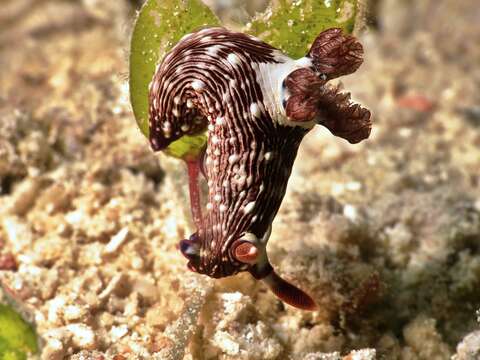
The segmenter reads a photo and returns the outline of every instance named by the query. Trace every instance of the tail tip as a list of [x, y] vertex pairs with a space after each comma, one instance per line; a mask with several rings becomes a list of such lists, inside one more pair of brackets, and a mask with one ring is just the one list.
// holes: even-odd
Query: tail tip
[[313, 311], [318, 309], [317, 305], [310, 295], [301, 290], [280, 277], [273, 271], [268, 275], [263, 280], [268, 286], [273, 293], [280, 299], [284, 302], [292, 306], [302, 310]]

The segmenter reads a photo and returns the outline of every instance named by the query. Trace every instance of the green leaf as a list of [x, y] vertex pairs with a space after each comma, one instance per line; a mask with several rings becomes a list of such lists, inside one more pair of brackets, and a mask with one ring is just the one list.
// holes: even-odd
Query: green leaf
[[148, 87], [154, 74], [156, 66], [163, 58], [166, 53], [186, 34], [190, 33], [197, 29], [207, 25], [214, 26], [219, 25], [219, 21], [209, 8], [199, 0], [147, 0], [143, 6], [138, 16], [131, 39], [130, 58], [130, 96], [133, 109], [138, 125], [144, 135], [148, 137], [149, 130], [148, 123]]
[[199, 153], [204, 147], [207, 141], [207, 137], [206, 132], [202, 134], [192, 136], [188, 135], [184, 135], [183, 137], [169, 145], [165, 152], [167, 154], [174, 157], [187, 160], [188, 159], [193, 159], [197, 157]]
[[38, 351], [37, 347], [36, 336], [32, 328], [13, 310], [8, 306], [0, 303], [0, 360], [23, 360], [27, 358], [27, 353], [35, 353]]
[[333, 27], [342, 28], [345, 32], [350, 33], [353, 31], [357, 10], [358, 0], [278, 0], [274, 6], [270, 6], [263, 14], [259, 14], [254, 20], [247, 25], [244, 31], [260, 38], [271, 45], [280, 49], [293, 58], [302, 58], [308, 51], [310, 46], [319, 33], [324, 30]]

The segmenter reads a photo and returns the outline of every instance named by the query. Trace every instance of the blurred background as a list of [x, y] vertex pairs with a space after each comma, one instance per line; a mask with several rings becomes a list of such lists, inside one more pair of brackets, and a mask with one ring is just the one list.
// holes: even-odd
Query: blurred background
[[[128, 99], [128, 48], [134, 16], [143, 1], [71, 0], [3, 0], [0, 8], [0, 280], [8, 293], [0, 296], [2, 303], [8, 300], [34, 324], [41, 341], [42, 359], [150, 359], [289, 359], [480, 359], [480, 8], [477, 0], [445, 1], [379, 0], [368, 3], [364, 31], [357, 34], [365, 48], [365, 62], [357, 73], [342, 79], [343, 87], [374, 114], [371, 139], [353, 146], [317, 127], [303, 142], [283, 205], [274, 223], [268, 254], [280, 273], [309, 292], [320, 304], [319, 312], [301, 312], [283, 304], [247, 274], [212, 282], [189, 273], [175, 244], [191, 232], [183, 164], [151, 152], [147, 142], [137, 128]], [[205, 0], [229, 27], [236, 28], [267, 6], [266, 1]]]

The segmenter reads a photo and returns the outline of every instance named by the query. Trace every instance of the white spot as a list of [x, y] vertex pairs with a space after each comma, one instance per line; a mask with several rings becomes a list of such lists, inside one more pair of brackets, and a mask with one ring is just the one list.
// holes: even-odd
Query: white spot
[[214, 131], [214, 125], [213, 124], [209, 124], [208, 126], [208, 130], [210, 131]]
[[214, 155], [219, 156], [221, 155], [221, 152], [219, 148], [216, 148], [214, 152]]
[[206, 207], [207, 209], [208, 210], [214, 209], [213, 208], [213, 204], [211, 203], [207, 203]]
[[256, 221], [258, 217], [257, 215], [256, 215], [252, 217], [252, 223], [256, 222]]
[[184, 132], [188, 131], [190, 128], [188, 124], [184, 124], [181, 126], [181, 130]]
[[246, 177], [241, 175], [237, 175], [235, 178], [235, 180], [239, 186], [243, 186], [244, 185], [246, 181]]
[[229, 156], [228, 161], [231, 165], [232, 164], [236, 163], [239, 159], [239, 155], [237, 154], [233, 154]]
[[204, 89], [205, 85], [203, 81], [199, 80], [194, 80], [191, 85], [192, 87], [195, 91], [199, 91], [203, 89]]
[[229, 63], [233, 65], [237, 65], [240, 64], [240, 60], [238, 56], [236, 54], [232, 53], [228, 55], [227, 59]]
[[168, 138], [171, 136], [171, 126], [170, 122], [167, 122], [162, 125], [162, 130], [164, 134], [165, 137]]
[[255, 201], [251, 201], [253, 202], [250, 202], [246, 205], [245, 206], [243, 210], [245, 214], [247, 214], [251, 212], [255, 206]]
[[221, 48], [219, 45], [216, 45], [209, 47], [207, 51], [207, 54], [213, 56], [215, 56]]
[[193, 108], [193, 103], [191, 99], [188, 99], [186, 103], [188, 109], [189, 108]]
[[216, 144], [220, 142], [220, 140], [215, 134], [212, 138], [212, 143], [215, 144]]
[[155, 93], [157, 92], [159, 87], [160, 83], [158, 79], [156, 79], [153, 84], [152, 92], [153, 91]]
[[223, 204], [222, 203], [219, 207], [219, 211], [221, 212], [225, 212], [227, 209], [227, 207]]
[[253, 116], [258, 117], [260, 117], [260, 109], [257, 103], [255, 102], [250, 105], [250, 110]]
[[242, 237], [241, 239], [245, 241], [252, 242], [252, 243], [256, 243], [258, 240], [257, 236], [254, 234], [250, 232], [246, 232]]
[[225, 119], [222, 117], [217, 117], [216, 120], [216, 125], [220, 126], [224, 124], [225, 123]]
[[179, 117], [180, 114], [178, 110], [177, 109], [173, 109], [172, 112], [175, 117]]
[[174, 98], [174, 102], [176, 105], [180, 104], [181, 98], [179, 96], [175, 96]]
[[271, 152], [267, 152], [266, 154], [265, 152], [264, 158], [266, 161], [270, 161], [271, 160], [273, 156]]
[[229, 187], [229, 183], [228, 180], [224, 180], [222, 184], [222, 186], [228, 188]]

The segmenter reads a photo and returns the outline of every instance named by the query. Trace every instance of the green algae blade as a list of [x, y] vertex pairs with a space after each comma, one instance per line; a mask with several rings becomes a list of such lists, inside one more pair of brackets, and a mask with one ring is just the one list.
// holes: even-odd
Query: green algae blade
[[197, 158], [200, 152], [204, 147], [207, 141], [207, 137], [206, 133], [202, 133], [194, 136], [186, 135], [174, 142], [169, 145], [165, 152], [167, 155], [178, 158], [187, 160]]
[[271, 45], [280, 49], [293, 58], [301, 58], [308, 52], [309, 48], [313, 41], [320, 32], [326, 29], [334, 27], [341, 28], [347, 33], [351, 33], [354, 28], [358, 4], [358, 0], [278, 0], [263, 13], [258, 15], [245, 27], [244, 31], [260, 38]]
[[0, 303], [0, 360], [23, 360], [27, 358], [27, 354], [35, 354], [38, 350], [37, 345], [36, 336], [32, 328], [13, 310], [8, 306]]
[[[208, 7], [199, 0], [147, 0], [138, 15], [131, 40], [130, 55], [130, 74], [129, 78], [130, 94], [130, 99], [137, 123], [143, 134], [148, 137], [149, 133], [148, 120], [148, 86], [154, 74], [156, 66], [163, 58], [166, 53], [186, 34], [205, 26], [218, 26], [220, 22]], [[204, 145], [206, 141], [205, 135], [183, 137], [171, 144], [166, 153], [178, 157], [195, 154], [199, 149], [199, 144]]]

